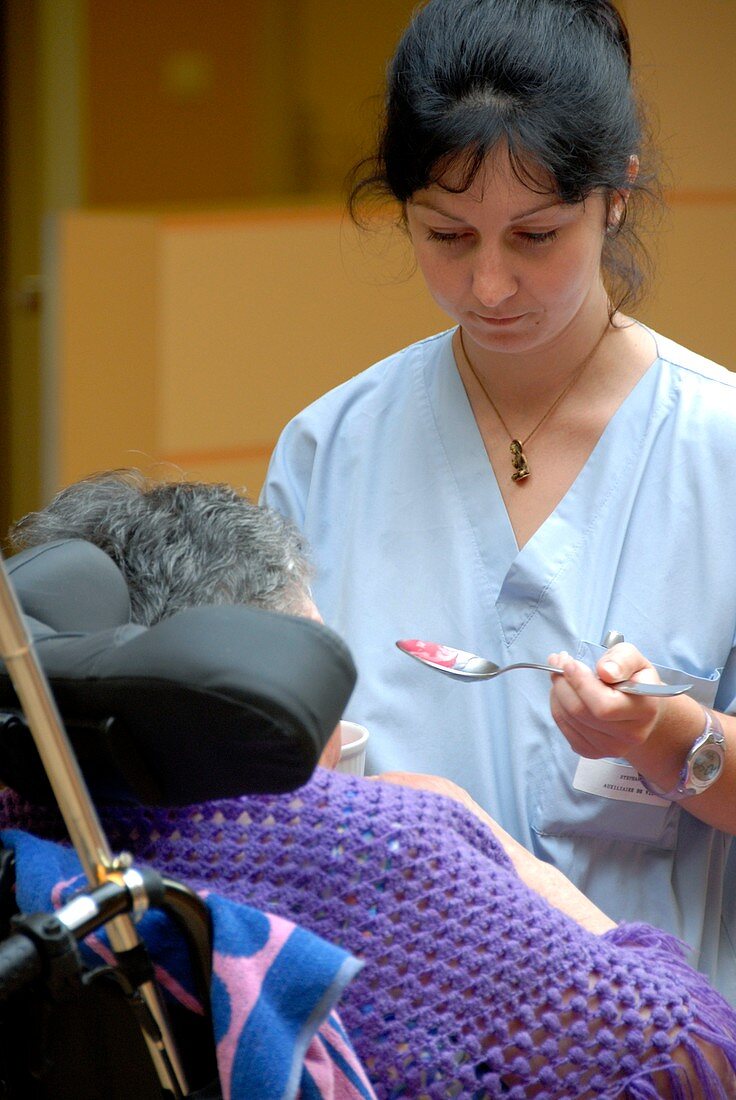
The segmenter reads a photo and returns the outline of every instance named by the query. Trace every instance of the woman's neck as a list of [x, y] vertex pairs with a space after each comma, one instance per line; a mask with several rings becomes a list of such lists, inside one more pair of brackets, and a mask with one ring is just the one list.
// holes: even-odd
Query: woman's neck
[[617, 316], [611, 322], [607, 310], [591, 311], [590, 316], [577, 318], [551, 340], [543, 345], [519, 352], [491, 350], [476, 342], [469, 333], [462, 331], [462, 349], [474, 373], [501, 407], [527, 408], [553, 400], [575, 376], [584, 364], [585, 374], [595, 374], [596, 360], [602, 359], [605, 346], [615, 332], [627, 323], [627, 319]]

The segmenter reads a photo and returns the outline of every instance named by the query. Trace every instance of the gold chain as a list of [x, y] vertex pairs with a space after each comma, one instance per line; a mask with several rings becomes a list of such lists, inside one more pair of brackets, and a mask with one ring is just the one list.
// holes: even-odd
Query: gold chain
[[465, 350], [462, 327], [458, 329], [460, 348], [465, 364], [480, 387], [510, 440], [511, 459], [513, 468], [512, 481], [520, 481], [530, 476], [531, 471], [523, 449], [552, 414], [580, 377], [593, 358], [608, 330], [607, 325], [591, 350], [582, 361], [565, 386], [537, 423], [522, 441], [516, 438], [506, 424], [499, 410], [472, 364]]

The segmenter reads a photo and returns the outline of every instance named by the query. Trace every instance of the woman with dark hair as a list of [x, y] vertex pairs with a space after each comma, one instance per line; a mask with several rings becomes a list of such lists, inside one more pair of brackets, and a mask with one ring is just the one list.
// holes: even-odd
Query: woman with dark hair
[[[377, 155], [357, 176], [351, 202], [359, 212], [370, 194], [394, 200], [430, 291], [457, 327], [396, 353], [320, 399], [286, 427], [273, 458], [263, 499], [295, 520], [314, 548], [316, 599], [327, 619], [350, 643], [362, 675], [348, 715], [371, 729], [370, 771], [430, 771], [458, 782], [526, 847], [561, 869], [615, 920], [646, 920], [681, 937], [692, 950], [691, 960], [736, 1002], [736, 877], [730, 838], [736, 830], [736, 622], [736, 509], [727, 507], [722, 487], [736, 481], [736, 383], [730, 374], [625, 315], [639, 287], [636, 213], [655, 195], [631, 73], [627, 28], [609, 0], [430, 0], [416, 15], [400, 41], [389, 72], [385, 119]], [[407, 636], [424, 638], [480, 653], [500, 664], [549, 659], [564, 671], [549, 684], [540, 672], [517, 672], [481, 686], [454, 682], [407, 661], [393, 645]], [[692, 683], [690, 694], [667, 700], [626, 696], [609, 685], [629, 677], [655, 679]], [[627, 639], [609, 648], [612, 631]]]

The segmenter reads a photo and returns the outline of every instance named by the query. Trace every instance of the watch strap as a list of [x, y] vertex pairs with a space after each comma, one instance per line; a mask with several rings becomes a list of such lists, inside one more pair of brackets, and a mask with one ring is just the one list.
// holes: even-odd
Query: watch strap
[[[723, 766], [722, 762], [725, 749], [725, 739], [721, 722], [717, 714], [701, 705], [705, 720], [703, 729], [697, 736], [686, 757], [675, 787], [667, 792], [640, 774], [639, 778], [647, 790], [661, 798], [671, 801], [680, 801], [701, 793], [720, 777]], [[692, 764], [694, 756], [709, 741], [720, 755], [721, 765], [712, 777], [706, 781], [699, 781], [692, 785], [693, 779]]]

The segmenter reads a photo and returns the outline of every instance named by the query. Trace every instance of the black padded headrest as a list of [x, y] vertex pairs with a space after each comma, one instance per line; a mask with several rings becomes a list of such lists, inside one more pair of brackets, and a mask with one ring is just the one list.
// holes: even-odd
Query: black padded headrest
[[6, 568], [25, 614], [56, 632], [95, 631], [130, 623], [131, 607], [127, 584], [122, 574], [110, 557], [94, 545], [83, 540], [68, 539], [51, 542], [22, 552], [6, 562]]
[[[93, 795], [105, 797], [133, 797], [162, 804], [184, 804], [248, 793], [292, 790], [307, 781], [350, 696], [357, 675], [348, 649], [332, 631], [310, 620], [239, 606], [198, 607], [182, 611], [150, 628], [130, 624], [125, 581], [110, 558], [90, 543], [69, 540], [22, 552], [6, 564], [36, 643], [36, 649]], [[28, 734], [11, 721], [0, 736], [0, 780], [37, 800], [43, 787], [42, 769]], [[17, 700], [5, 667], [0, 663], [0, 708], [18, 708]]]

